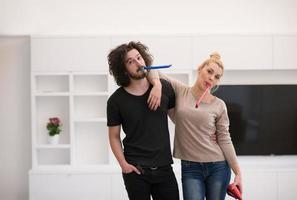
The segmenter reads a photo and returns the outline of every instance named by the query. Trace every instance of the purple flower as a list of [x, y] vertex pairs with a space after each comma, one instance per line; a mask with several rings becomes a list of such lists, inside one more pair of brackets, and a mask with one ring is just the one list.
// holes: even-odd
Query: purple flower
[[47, 130], [49, 130], [49, 135], [52, 136], [53, 136], [60, 133], [61, 132], [60, 125], [61, 127], [61, 122], [59, 118], [57, 117], [52, 117], [54, 118], [49, 118], [49, 122], [47, 124]]

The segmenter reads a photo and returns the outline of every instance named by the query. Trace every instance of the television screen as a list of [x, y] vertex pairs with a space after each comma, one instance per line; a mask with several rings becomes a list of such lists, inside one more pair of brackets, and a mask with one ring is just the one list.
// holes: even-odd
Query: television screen
[[238, 155], [297, 155], [297, 85], [221, 85], [215, 93], [216, 96], [224, 100], [227, 106], [229, 119], [230, 119], [230, 132], [234, 146]]

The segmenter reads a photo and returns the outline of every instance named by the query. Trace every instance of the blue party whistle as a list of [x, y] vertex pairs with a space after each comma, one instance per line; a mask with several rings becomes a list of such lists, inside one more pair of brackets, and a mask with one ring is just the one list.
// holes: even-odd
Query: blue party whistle
[[137, 71], [142, 71], [146, 70], [157, 69], [168, 68], [172, 66], [173, 65], [161, 65], [157, 66], [144, 66], [138, 69]]

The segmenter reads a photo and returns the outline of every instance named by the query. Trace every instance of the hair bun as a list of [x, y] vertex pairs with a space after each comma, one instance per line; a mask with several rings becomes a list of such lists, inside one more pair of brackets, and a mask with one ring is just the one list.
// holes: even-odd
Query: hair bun
[[220, 54], [218, 52], [214, 52], [210, 54], [210, 57], [211, 59], [220, 60], [221, 58]]

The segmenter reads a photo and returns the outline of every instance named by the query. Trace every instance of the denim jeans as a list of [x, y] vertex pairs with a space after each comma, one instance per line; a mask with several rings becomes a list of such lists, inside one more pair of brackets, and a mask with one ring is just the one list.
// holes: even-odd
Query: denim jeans
[[230, 181], [231, 171], [229, 166], [227, 162], [225, 161], [212, 162], [202, 163], [182, 160], [181, 166], [182, 168], [182, 180], [183, 194], [184, 200], [204, 200], [206, 196], [206, 200], [224, 200], [226, 195], [227, 187]]
[[179, 194], [178, 187], [175, 175], [170, 165], [165, 167], [161, 167], [157, 169], [146, 169], [144, 168], [143, 172], [139, 175], [134, 172], [126, 174], [123, 173], [123, 177], [126, 189], [130, 200], [150, 200], [152, 195], [153, 200], [179, 200]]

